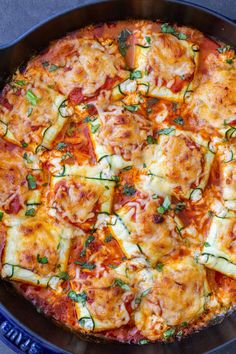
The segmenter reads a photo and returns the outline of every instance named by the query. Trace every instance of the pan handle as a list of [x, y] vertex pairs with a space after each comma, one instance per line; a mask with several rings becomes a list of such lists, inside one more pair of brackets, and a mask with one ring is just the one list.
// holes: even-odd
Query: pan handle
[[60, 351], [60, 352], [56, 349], [52, 348], [51, 344], [42, 343], [40, 339], [32, 333], [26, 330], [15, 321], [10, 318], [7, 312], [0, 305], [0, 341], [7, 345], [10, 349], [19, 354], [63, 354], [66, 352]]

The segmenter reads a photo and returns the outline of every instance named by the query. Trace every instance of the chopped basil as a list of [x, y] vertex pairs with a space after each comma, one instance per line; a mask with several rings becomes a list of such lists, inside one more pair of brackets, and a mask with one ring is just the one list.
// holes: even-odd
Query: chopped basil
[[181, 323], [182, 328], [183, 327], [187, 327], [188, 325], [189, 324], [185, 321]]
[[174, 29], [175, 28], [171, 26], [167, 23], [161, 25], [161, 32], [163, 33], [167, 33], [172, 34], [178, 38], [178, 39], [183, 40], [185, 40], [189, 37], [186, 34], [179, 32]]
[[83, 122], [86, 123], [93, 121], [92, 120], [90, 116], [87, 116], [84, 120]]
[[217, 51], [220, 53], [224, 53], [232, 49], [230, 45], [225, 45], [222, 47], [217, 48]]
[[211, 247], [211, 246], [208, 242], [204, 242], [204, 246], [207, 247]]
[[156, 269], [157, 271], [161, 272], [164, 266], [164, 264], [159, 262], [158, 264], [157, 262]]
[[175, 29], [167, 23], [165, 23], [161, 25], [161, 32], [164, 33], [169, 33], [173, 34], [175, 33]]
[[136, 305], [137, 304], [140, 304], [143, 297], [147, 296], [150, 292], [152, 289], [153, 288], [149, 288], [145, 290], [139, 295], [141, 296], [136, 297], [134, 301]]
[[120, 180], [119, 176], [112, 176], [111, 179], [114, 180], [117, 184]]
[[173, 127], [168, 128], [162, 129], [158, 131], [157, 132], [158, 135], [163, 135], [161, 134], [165, 135], [168, 135], [174, 131], [176, 129]]
[[172, 104], [172, 108], [174, 112], [176, 112], [178, 107], [178, 103], [174, 102]]
[[157, 140], [150, 135], [146, 137], [148, 138], [146, 140], [148, 144], [157, 144]]
[[182, 40], [186, 40], [188, 37], [186, 34], [179, 32], [177, 36], [178, 38], [178, 39]]
[[107, 243], [108, 243], [113, 240], [113, 237], [111, 233], [110, 235], [106, 236], [105, 241]]
[[148, 44], [152, 43], [151, 42], [151, 37], [149, 36], [145, 36], [145, 38]]
[[119, 265], [115, 265], [109, 264], [108, 267], [112, 269], [116, 269], [118, 266]]
[[28, 184], [28, 188], [29, 190], [33, 190], [37, 188], [36, 180], [34, 176], [30, 174], [26, 177]]
[[139, 340], [138, 344], [140, 345], [144, 345], [149, 343], [151, 342], [147, 339], [143, 339]]
[[175, 209], [174, 210], [176, 214], [177, 214], [182, 211], [185, 207], [186, 203], [185, 205], [185, 202], [179, 202], [175, 205]]
[[21, 144], [23, 148], [24, 148], [28, 147], [28, 143], [27, 143], [24, 141], [22, 141]]
[[175, 123], [180, 125], [184, 125], [184, 119], [180, 116], [178, 116], [178, 117], [174, 119], [174, 121]]
[[62, 161], [66, 159], [67, 158], [73, 158], [73, 154], [68, 151], [67, 151], [65, 155], [63, 155], [61, 159]]
[[166, 196], [162, 204], [162, 205], [157, 208], [158, 213], [163, 214], [170, 209], [171, 202], [169, 197], [167, 196]]
[[52, 72], [57, 70], [58, 68], [59, 70], [59, 66], [55, 65], [56, 64], [51, 64], [49, 70], [49, 72]]
[[90, 244], [90, 243], [94, 241], [95, 237], [92, 235], [88, 236], [88, 237], [85, 242], [85, 247], [87, 248]]
[[45, 68], [49, 66], [49, 62], [47, 61], [43, 61], [45, 62], [42, 62], [43, 67]]
[[131, 185], [126, 183], [123, 187], [123, 191], [122, 189], [123, 194], [129, 196], [133, 196], [136, 192], [136, 188], [135, 190], [134, 186]]
[[99, 129], [100, 128], [100, 124], [96, 124], [98, 125], [92, 125], [91, 128], [92, 133], [96, 133]]
[[16, 80], [15, 83], [16, 84], [19, 86], [24, 86], [26, 84], [24, 80]]
[[128, 38], [131, 34], [131, 32], [127, 29], [123, 29], [125, 30], [122, 30], [118, 37], [118, 40], [119, 50], [122, 56], [125, 56], [126, 54], [127, 48], [128, 50], [128, 44], [127, 46], [126, 42]]
[[33, 90], [28, 90], [26, 93], [26, 97], [29, 103], [33, 105], [33, 106], [37, 105], [37, 103], [39, 99], [32, 91]]
[[139, 105], [124, 105], [123, 107], [127, 110], [131, 112], [135, 112], [139, 109]]
[[76, 302], [80, 303], [84, 306], [86, 304], [87, 298], [86, 292], [84, 291], [81, 293], [76, 293], [76, 292], [72, 290], [68, 293], [68, 297], [72, 300]]
[[35, 216], [36, 214], [36, 210], [33, 208], [31, 208], [27, 210], [26, 209], [25, 216]]
[[233, 59], [226, 59], [226, 63], [231, 64], [233, 64]]
[[28, 117], [32, 114], [33, 110], [32, 106], [31, 108], [30, 106], [27, 113], [27, 117]]
[[142, 78], [142, 72], [139, 70], [137, 70], [130, 73], [130, 79], [132, 80], [136, 78]]
[[69, 274], [67, 272], [63, 271], [61, 272], [56, 276], [60, 279], [63, 280], [65, 280], [63, 281], [69, 280]]
[[175, 329], [173, 328], [171, 328], [167, 330], [163, 333], [163, 338], [166, 340], [173, 336], [175, 333]]
[[38, 263], [43, 264], [47, 264], [48, 262], [48, 258], [46, 256], [40, 257], [39, 253], [38, 255], [37, 253], [37, 259]]
[[24, 158], [27, 162], [27, 163], [31, 164], [33, 162], [29, 157], [27, 153], [25, 152], [23, 155], [23, 160]]
[[123, 281], [122, 280], [117, 278], [116, 280], [115, 278], [114, 285], [114, 286], [118, 286], [124, 290], [127, 291], [131, 290], [130, 289], [129, 285], [128, 285]]
[[74, 264], [79, 265], [82, 267], [80, 268], [92, 270], [96, 268], [96, 265], [94, 263], [90, 263], [78, 261], [75, 261]]
[[4, 213], [5, 212], [0, 211], [0, 221], [2, 221]]
[[124, 167], [122, 170], [124, 171], [128, 171], [132, 169], [132, 166], [126, 166], [128, 167]]
[[63, 142], [59, 142], [57, 145], [56, 149], [59, 150], [61, 150], [67, 147], [67, 144]]

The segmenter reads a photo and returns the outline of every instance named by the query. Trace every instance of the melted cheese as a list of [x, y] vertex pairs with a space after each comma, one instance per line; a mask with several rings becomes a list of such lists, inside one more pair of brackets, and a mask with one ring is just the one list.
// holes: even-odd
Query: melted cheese
[[[196, 74], [198, 63], [198, 50], [197, 46], [184, 40], [178, 40], [174, 35], [159, 33], [152, 33], [150, 39], [151, 43], [150, 46], [145, 46], [138, 44], [135, 47], [135, 68], [142, 71], [143, 77], [138, 81], [141, 84], [140, 89], [143, 94], [149, 95], [155, 97], [159, 97], [180, 102], [184, 100], [184, 97], [187, 91], [191, 91], [193, 87], [193, 79]], [[181, 86], [180, 90], [172, 89], [175, 85], [176, 80], [180, 81], [184, 81]], [[148, 90], [143, 86], [145, 83], [149, 86]], [[141, 33], [141, 40], [143, 36]]]
[[207, 123], [215, 128], [219, 129], [224, 127], [225, 122], [230, 122], [236, 115], [236, 75], [235, 70], [231, 70], [230, 64], [228, 66], [228, 70], [223, 70], [219, 68], [216, 69], [211, 72], [208, 79], [200, 85], [196, 90], [191, 100], [189, 108], [199, 119], [204, 119]]
[[[173, 219], [169, 216], [162, 217], [161, 222], [159, 222], [157, 211], [158, 204], [154, 202], [147, 202], [144, 209], [140, 209], [139, 204], [134, 205], [128, 203], [117, 212], [118, 217], [112, 222], [110, 227], [115, 238], [117, 239], [125, 254], [129, 258], [135, 257], [141, 252], [144, 254], [153, 266], [165, 256], [171, 254], [174, 250], [178, 248], [178, 235], [176, 232], [176, 225]], [[158, 219], [157, 223], [154, 221]]]
[[226, 214], [219, 213], [218, 215], [213, 217], [207, 238], [202, 251], [202, 254], [199, 258], [200, 262], [207, 267], [211, 268], [236, 279], [236, 244], [235, 240], [236, 236], [236, 216], [231, 213], [226, 211]]
[[204, 267], [194, 263], [191, 257], [185, 257], [164, 266], [161, 274], [154, 274], [152, 289], [148, 295], [143, 298], [139, 307], [135, 314], [135, 322], [137, 327], [143, 335], [151, 340], [160, 339], [167, 326], [175, 326], [180, 324], [185, 321], [188, 322], [197, 318], [204, 311], [206, 280], [206, 276]]
[[223, 147], [222, 146], [221, 157], [221, 167], [220, 165], [221, 170], [222, 192], [222, 196], [225, 202], [225, 205], [230, 209], [236, 210], [236, 172], [235, 174], [236, 168], [236, 145], [231, 144], [233, 145], [227, 145]]
[[176, 131], [174, 135], [165, 136], [161, 135], [157, 145], [150, 145], [145, 148], [143, 154], [143, 160], [146, 165], [147, 172], [142, 174], [140, 180], [137, 184], [140, 189], [150, 192], [151, 194], [156, 193], [162, 196], [169, 194], [172, 194], [186, 198], [190, 197], [193, 190], [193, 184], [195, 188], [204, 189], [208, 180], [210, 169], [213, 159], [213, 154], [208, 151], [205, 146], [206, 142], [190, 133], [186, 132]]
[[[64, 238], [62, 232], [59, 227], [49, 221], [50, 222], [45, 221], [45, 214], [33, 219], [28, 218], [22, 219], [10, 219], [8, 223], [9, 228], [7, 234], [7, 242], [4, 255], [3, 262], [2, 276], [13, 280], [22, 281], [42, 286], [47, 286], [51, 284], [51, 278], [56, 278], [58, 271], [66, 271], [69, 253], [70, 243], [69, 239]], [[56, 282], [52, 281], [52, 285], [56, 286], [59, 279]]]

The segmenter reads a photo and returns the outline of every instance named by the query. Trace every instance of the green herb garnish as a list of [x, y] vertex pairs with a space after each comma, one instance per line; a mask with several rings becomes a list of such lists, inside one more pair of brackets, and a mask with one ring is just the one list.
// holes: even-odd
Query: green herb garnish
[[92, 242], [94, 241], [95, 237], [92, 235], [88, 236], [88, 237], [85, 242], [85, 247], [87, 248], [91, 243]]
[[211, 246], [208, 242], [204, 242], [204, 246], [207, 247], [211, 247]]
[[26, 177], [28, 184], [28, 188], [29, 190], [33, 190], [37, 188], [36, 180], [34, 176], [30, 174]]
[[130, 73], [130, 79], [132, 80], [138, 78], [142, 78], [142, 72], [139, 70], [137, 70]]
[[110, 235], [106, 236], [105, 240], [103, 240], [107, 243], [108, 243], [113, 240], [113, 237], [111, 233]]
[[163, 333], [163, 338], [166, 340], [173, 336], [175, 333], [175, 329], [173, 328], [171, 328], [167, 330]]
[[114, 285], [114, 286], [118, 286], [124, 290], [127, 291], [131, 290], [130, 289], [129, 285], [128, 285], [123, 281], [122, 280], [117, 278], [116, 280], [115, 278]]
[[67, 147], [67, 144], [64, 142], [59, 142], [57, 145], [56, 149], [59, 150], [61, 150]]
[[233, 59], [226, 59], [226, 63], [231, 64], [233, 64]]
[[118, 37], [118, 42], [119, 50], [122, 56], [125, 56], [126, 54], [127, 48], [128, 50], [128, 44], [127, 46], [126, 42], [128, 38], [131, 34], [131, 32], [127, 29], [123, 29], [125, 30], [122, 30]]
[[26, 97], [29, 103], [33, 105], [33, 106], [37, 105], [37, 103], [39, 99], [32, 91], [33, 90], [28, 90], [26, 93]]
[[223, 53], [224, 53], [232, 49], [230, 45], [225, 45], [222, 47], [217, 48], [217, 51], [222, 54]]
[[100, 124], [96, 124], [98, 125], [93, 125], [91, 126], [91, 130], [93, 134], [97, 132], [99, 129], [100, 128]]
[[171, 26], [167, 23], [161, 25], [161, 32], [163, 33], [167, 33], [172, 34], [178, 38], [178, 39], [183, 40], [185, 40], [189, 37], [186, 34], [179, 32], [174, 29], [175, 28]]
[[157, 263], [156, 268], [157, 271], [161, 272], [164, 266], [164, 264], [162, 263]]
[[32, 114], [33, 110], [32, 106], [31, 108], [30, 106], [27, 113], [27, 117], [28, 117]]
[[151, 42], [151, 37], [149, 36], [145, 36], [145, 38], [148, 44], [152, 43]]
[[26, 84], [24, 80], [17, 80], [16, 79], [15, 84], [19, 86], [24, 86]]
[[149, 343], [150, 341], [146, 339], [143, 339], [139, 340], [138, 344], [140, 345], [144, 345]]
[[24, 141], [22, 141], [21, 144], [23, 148], [24, 148], [28, 147], [28, 143], [27, 143]]
[[37, 253], [37, 259], [38, 263], [43, 264], [47, 264], [48, 262], [48, 258], [46, 256], [40, 257], [39, 253], [38, 255]]
[[84, 306], [86, 304], [87, 298], [86, 292], [84, 291], [81, 293], [76, 293], [76, 292], [72, 290], [68, 293], [68, 297], [72, 300], [76, 302], [80, 303]]
[[122, 191], [124, 195], [131, 196], [135, 194], [136, 192], [136, 188], [135, 190], [134, 186], [127, 184], [126, 183], [123, 187], [123, 190]]
[[141, 106], [137, 105], [124, 105], [123, 107], [127, 110], [131, 112], [136, 112], [139, 108]]
[[177, 214], [182, 211], [185, 207], [186, 203], [185, 205], [185, 202], [179, 202], [175, 205], [175, 209], [174, 210], [176, 214]]
[[80, 268], [92, 270], [96, 268], [96, 265], [94, 263], [90, 263], [78, 261], [75, 261], [74, 264], [79, 265], [82, 267]]
[[157, 132], [158, 135], [163, 135], [161, 134], [165, 135], [168, 135], [174, 131], [175, 129], [175, 127], [172, 127], [168, 128], [162, 129], [158, 131]]
[[63, 271], [58, 274], [57, 275], [58, 278], [65, 281], [68, 280], [69, 280], [69, 274], [67, 272]]
[[31, 208], [27, 210], [26, 209], [25, 216], [32, 216], [32, 217], [36, 215], [36, 210], [33, 208]]
[[49, 70], [49, 72], [52, 72], [57, 70], [58, 68], [59, 70], [59, 66], [55, 65], [56, 64], [51, 64]]
[[180, 125], [184, 125], [184, 119], [180, 116], [178, 116], [178, 117], [174, 119], [174, 121], [175, 123]]
[[148, 144], [157, 144], [157, 140], [153, 137], [150, 135], [146, 137], [148, 138], [146, 140]]
[[162, 205], [157, 208], [158, 213], [163, 214], [170, 209], [171, 202], [169, 197], [167, 196], [166, 196], [162, 204]]
[[2, 221], [4, 213], [5, 212], [0, 211], [0, 221]]

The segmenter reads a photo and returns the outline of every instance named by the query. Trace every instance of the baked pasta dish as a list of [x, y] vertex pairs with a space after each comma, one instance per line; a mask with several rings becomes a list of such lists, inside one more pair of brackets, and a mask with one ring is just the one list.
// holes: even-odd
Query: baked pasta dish
[[236, 58], [234, 50], [229, 46], [206, 37], [195, 29], [165, 23], [138, 20], [118, 22], [87, 27], [52, 43], [48, 48], [19, 68], [5, 86], [0, 96], [0, 230], [1, 277], [8, 281], [43, 313], [79, 334], [130, 343], [144, 344], [155, 341], [172, 341], [209, 325], [216, 318], [233, 310], [236, 300]]

